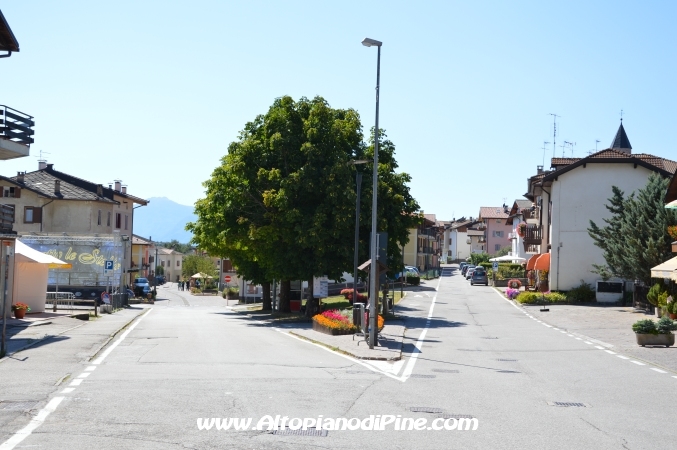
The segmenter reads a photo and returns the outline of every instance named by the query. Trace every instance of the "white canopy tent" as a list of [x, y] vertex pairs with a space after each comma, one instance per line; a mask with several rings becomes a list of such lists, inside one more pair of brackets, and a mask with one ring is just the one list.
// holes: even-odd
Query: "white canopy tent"
[[674, 257], [652, 268], [651, 269], [651, 278], [663, 278], [672, 279], [677, 281], [677, 257]]
[[521, 257], [509, 255], [505, 255], [503, 256], [489, 259], [490, 262], [496, 262], [511, 261], [520, 263], [526, 261], [526, 259]]
[[19, 240], [16, 240], [15, 255], [15, 280], [13, 290], [13, 301], [25, 303], [31, 308], [31, 312], [44, 312], [45, 308], [46, 296], [48, 281], [48, 272], [50, 268], [70, 268], [71, 265], [52, 256], [38, 251], [31, 248]]

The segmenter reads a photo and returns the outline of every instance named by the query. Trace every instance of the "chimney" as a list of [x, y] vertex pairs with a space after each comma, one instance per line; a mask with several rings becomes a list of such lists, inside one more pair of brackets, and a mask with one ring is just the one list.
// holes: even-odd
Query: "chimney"
[[113, 187], [112, 184], [109, 183], [108, 188], [110, 190], [112, 190]]
[[121, 188], [121, 182], [120, 180], [116, 180], [114, 181], [115, 185], [115, 191], [120, 192]]
[[97, 187], [97, 196], [99, 197], [103, 197], [103, 186], [100, 184], [98, 184]]
[[538, 165], [537, 168], [537, 174], [539, 174], [543, 173], [543, 167], [542, 165]]
[[125, 185], [121, 187], [121, 193], [126, 194], [127, 192], [127, 186]]
[[51, 170], [53, 170], [53, 165], [55, 164], [46, 164], [46, 169]]
[[43, 160], [39, 160], [39, 170], [43, 170], [46, 169], [47, 165], [47, 161]]
[[18, 172], [17, 175], [17, 182], [23, 184], [25, 182], [24, 179], [25, 172]]
[[61, 194], [60, 189], [60, 180], [55, 180], [54, 185], [54, 193], [55, 195], [59, 195]]

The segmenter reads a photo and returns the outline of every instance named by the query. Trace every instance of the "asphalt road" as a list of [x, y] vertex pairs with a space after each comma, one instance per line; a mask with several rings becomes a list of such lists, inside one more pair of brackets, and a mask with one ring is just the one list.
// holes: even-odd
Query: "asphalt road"
[[[67, 381], [49, 390], [41, 386], [44, 398], [31, 412], [0, 423], [3, 440], [0, 450], [14, 448], [81, 449], [363, 448], [615, 449], [673, 448], [675, 432], [672, 417], [677, 400], [677, 375], [634, 360], [531, 318], [487, 286], [471, 286], [451, 268], [439, 281], [439, 287], [410, 294], [398, 307], [400, 314], [408, 316], [404, 358], [402, 362], [366, 364], [298, 339], [280, 330], [226, 310], [224, 299], [192, 296], [166, 288], [162, 292], [170, 300], [159, 302], [92, 360], [81, 359]], [[296, 418], [367, 418], [372, 415], [427, 419], [427, 427], [436, 418], [476, 417], [477, 431], [439, 430], [394, 430], [391, 424], [383, 431], [328, 431], [322, 436], [271, 433], [266, 431], [198, 430], [197, 418], [252, 418], [254, 423], [266, 415]], [[31, 358], [33, 349], [21, 353]]]

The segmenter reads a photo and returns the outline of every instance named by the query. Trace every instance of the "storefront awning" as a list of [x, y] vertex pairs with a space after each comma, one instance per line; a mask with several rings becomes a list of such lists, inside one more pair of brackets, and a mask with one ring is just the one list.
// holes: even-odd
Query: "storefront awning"
[[527, 262], [526, 269], [529, 270], [533, 270], [535, 265], [536, 261], [541, 254], [534, 254]]
[[539, 256], [534, 265], [534, 270], [550, 270], [550, 253], [544, 253]]
[[671, 278], [677, 280], [677, 257], [675, 257], [652, 268], [651, 269], [651, 278]]
[[48, 264], [50, 268], [61, 268], [65, 269], [73, 267], [71, 265], [52, 256], [35, 250], [18, 240], [16, 240], [16, 245], [15, 249], [16, 259], [19, 262], [27, 262]]

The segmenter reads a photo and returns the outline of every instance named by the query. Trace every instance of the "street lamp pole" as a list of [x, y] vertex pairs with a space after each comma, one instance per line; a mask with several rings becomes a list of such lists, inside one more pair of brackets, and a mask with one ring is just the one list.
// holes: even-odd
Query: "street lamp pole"
[[[360, 207], [361, 195], [362, 173], [358, 170], [356, 170], [356, 212], [355, 225], [354, 248], [354, 259], [353, 282], [353, 305], [357, 299], [357, 289], [356, 285], [357, 281], [358, 252], [359, 242], [359, 233]], [[364, 160], [352, 160], [347, 163], [347, 165], [358, 165], [367, 163], [370, 161]]]
[[375, 124], [374, 149], [373, 176], [372, 201], [371, 252], [370, 277], [370, 305], [369, 326], [370, 330], [369, 335], [369, 348], [372, 350], [377, 343], [377, 301], [378, 303], [377, 280], [378, 275], [377, 266], [377, 256], [378, 252], [377, 237], [377, 200], [378, 178], [378, 159], [379, 137], [379, 101], [380, 79], [380, 57], [382, 42], [368, 38], [365, 38], [361, 43], [368, 47], [376, 46], [378, 50], [377, 57], [376, 103]]

